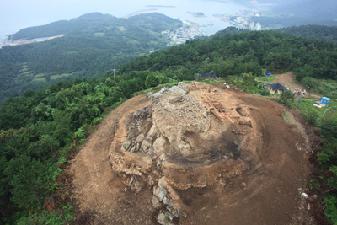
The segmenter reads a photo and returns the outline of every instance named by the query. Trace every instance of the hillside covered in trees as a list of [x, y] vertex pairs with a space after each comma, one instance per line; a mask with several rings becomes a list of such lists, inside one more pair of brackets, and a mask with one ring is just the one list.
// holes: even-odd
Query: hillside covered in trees
[[337, 26], [333, 26], [313, 25], [302, 25], [304, 26], [290, 27], [284, 28], [280, 30], [282, 32], [293, 35], [301, 37], [308, 38], [306, 39], [320, 40], [337, 43]]
[[337, 79], [337, 46], [331, 42], [325, 42], [313, 40], [309, 40], [291, 35], [283, 34], [278, 31], [264, 31], [254, 32], [237, 30], [234, 28], [229, 28], [218, 33], [209, 39], [192, 41], [185, 45], [178, 46], [151, 54], [150, 56], [140, 57], [133, 61], [123, 67], [123, 71], [141, 71], [145, 70], [154, 71], [160, 71], [170, 74], [175, 74], [176, 77], [183, 76], [188, 77], [192, 79], [196, 73], [203, 72], [213, 71], [222, 77], [247, 72], [252, 72], [257, 75], [261, 75], [261, 69], [263, 68], [275, 71], [296, 71], [301, 76], [309, 76], [318, 78], [333, 79]]
[[[252, 90], [256, 93], [264, 94], [255, 83], [255, 78], [263, 75], [264, 68], [274, 72], [295, 71], [301, 81], [310, 78], [337, 80], [337, 46], [333, 43], [305, 39], [274, 31], [245, 32], [238, 32], [232, 29], [227, 29], [207, 39], [190, 41], [184, 45], [173, 47], [133, 60], [124, 67], [115, 80], [109, 72], [104, 79], [78, 82], [73, 84], [60, 84], [40, 92], [29, 92], [23, 96], [10, 99], [0, 109], [0, 195], [0, 224], [65, 224], [73, 221], [73, 209], [71, 204], [66, 202], [67, 198], [63, 199], [57, 194], [65, 188], [58, 178], [71, 154], [80, 144], [84, 142], [92, 127], [100, 122], [106, 111], [117, 106], [126, 99], [131, 97], [137, 92], [163, 84], [175, 84], [180, 81], [189, 80], [194, 80], [197, 73], [214, 71], [220, 77], [226, 79], [233, 77], [242, 79], [241, 88], [246, 91]], [[328, 187], [325, 202], [328, 210], [326, 214], [332, 222], [336, 222], [337, 214], [336, 177], [336, 138], [337, 122], [335, 117], [331, 116], [330, 120], [323, 121], [322, 133], [326, 139], [323, 154], [320, 154], [323, 171], [328, 171], [323, 177], [324, 187]], [[49, 212], [45, 206], [50, 198], [57, 199], [55, 208]]]
[[62, 35], [64, 36], [48, 41], [13, 47], [3, 47], [0, 51], [0, 102], [6, 97], [22, 93], [27, 90], [32, 90], [38, 87], [45, 87], [46, 85], [56, 83], [62, 80], [96, 76], [105, 72], [110, 71], [115, 67], [126, 62], [132, 57], [147, 54], [151, 51], [157, 50], [166, 47], [171, 41], [161, 33], [168, 30], [175, 30], [182, 26], [182, 22], [178, 20], [170, 18], [162, 14], [142, 14], [126, 18], [117, 18], [107, 14], [94, 13], [90, 14], [86, 14], [78, 18], [67, 21], [60, 21], [46, 25], [24, 29], [9, 37], [12, 40], [26, 39], [25, 40]]
[[[31, 39], [64, 35], [64, 36], [53, 40], [32, 44], [0, 49], [0, 102], [9, 97], [24, 93], [25, 91], [40, 88], [66, 80], [72, 80], [95, 77], [127, 63], [133, 57], [146, 54], [153, 51], [167, 47], [170, 41], [161, 31], [174, 30], [182, 26], [182, 22], [165, 16], [161, 14], [143, 14], [124, 19], [120, 19], [107, 14], [92, 13], [84, 15], [78, 18], [67, 21], [60, 21], [46, 25], [24, 29], [11, 36], [11, 40]], [[281, 29], [276, 31], [315, 40], [322, 40], [336, 43], [337, 37], [336, 27], [312, 25]], [[248, 31], [234, 28], [227, 28], [225, 34], [234, 34]], [[282, 54], [282, 50], [272, 54]], [[177, 59], [169, 62], [174, 63]], [[267, 59], [272, 62], [272, 58]]]

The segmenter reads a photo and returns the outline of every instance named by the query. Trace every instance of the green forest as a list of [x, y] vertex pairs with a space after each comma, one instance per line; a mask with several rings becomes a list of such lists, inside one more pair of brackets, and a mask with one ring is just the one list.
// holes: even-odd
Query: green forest
[[336, 45], [332, 43], [328, 42], [313, 41], [289, 35], [282, 34], [276, 31], [267, 31], [255, 32], [243, 31], [237, 34], [230, 29], [218, 33], [209, 40], [199, 41], [191, 41], [186, 45], [173, 47], [167, 50], [157, 52], [149, 56], [137, 58], [123, 68], [123, 71], [145, 70], [156, 71], [167, 71], [183, 72], [192, 76], [196, 73], [201, 72], [213, 71], [223, 76], [238, 74], [245, 72], [253, 72], [258, 75], [262, 67], [274, 71], [295, 71], [304, 76], [331, 79], [337, 79], [337, 73], [336, 68], [337, 58]]
[[[106, 113], [137, 93], [161, 85], [171, 85], [183, 81], [195, 80], [197, 73], [214, 71], [221, 78], [237, 86], [246, 92], [266, 95], [265, 91], [256, 83], [256, 78], [264, 76], [264, 72], [267, 68], [275, 73], [280, 72], [294, 71], [299, 81], [316, 91], [325, 91], [328, 97], [337, 98], [336, 89], [333, 85], [328, 87], [335, 91], [327, 91], [323, 86], [337, 81], [337, 46], [332, 42], [307, 39], [275, 31], [240, 31], [230, 28], [208, 38], [190, 41], [183, 45], [156, 52], [148, 56], [140, 57], [124, 65], [116, 78], [110, 73], [105, 74], [104, 78], [57, 84], [40, 92], [26, 92], [24, 95], [7, 100], [0, 109], [0, 196], [0, 224], [45, 224], [58, 225], [70, 223], [74, 220], [74, 207], [68, 199], [61, 198], [58, 193], [65, 187], [59, 179], [70, 158], [85, 141], [92, 128], [100, 122]], [[332, 110], [324, 114], [319, 111], [306, 107], [305, 103], [296, 106], [292, 95], [281, 95], [280, 102], [301, 111], [308, 122], [320, 129], [322, 139], [321, 148], [314, 157], [316, 173], [310, 184], [312, 190], [318, 194], [326, 217], [332, 224], [337, 224], [337, 112]], [[45, 208], [46, 201], [51, 198], [56, 199], [56, 207], [50, 211]], [[317, 88], [319, 82], [321, 89]]]
[[335, 26], [312, 25], [301, 25], [303, 26], [293, 27], [289, 27], [281, 29], [280, 31], [286, 33], [301, 37], [304, 37], [308, 39], [318, 40], [322, 40], [337, 43], [337, 27]]
[[164, 48], [168, 45], [170, 40], [161, 33], [166, 30], [174, 30], [182, 26], [182, 22], [178, 20], [168, 17], [162, 14], [143, 14], [131, 17], [127, 19], [120, 19], [107, 14], [94, 13], [90, 14], [86, 14], [78, 18], [67, 21], [61, 21], [46, 25], [24, 29], [9, 37], [14, 40], [21, 39], [30, 39], [60, 35], [64, 35], [63, 37], [48, 41], [13, 47], [5, 47], [0, 50], [0, 102], [7, 97], [13, 96], [24, 93], [24, 91], [36, 89], [65, 80], [82, 78], [92, 78], [118, 67], [118, 65], [127, 63], [132, 57], [147, 54], [152, 51]]

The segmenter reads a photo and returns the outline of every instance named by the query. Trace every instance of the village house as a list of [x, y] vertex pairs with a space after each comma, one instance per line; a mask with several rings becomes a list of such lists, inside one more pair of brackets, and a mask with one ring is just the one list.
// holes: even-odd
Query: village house
[[286, 87], [285, 88], [282, 84], [278, 83], [271, 83], [273, 84], [268, 84], [264, 87], [268, 90], [269, 90], [270, 94], [281, 94], [285, 91], [287, 90]]

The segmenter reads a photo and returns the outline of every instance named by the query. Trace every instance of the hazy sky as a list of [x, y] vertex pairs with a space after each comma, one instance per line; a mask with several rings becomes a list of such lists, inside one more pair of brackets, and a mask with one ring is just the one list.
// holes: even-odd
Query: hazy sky
[[[213, 14], [234, 14], [241, 10], [257, 6], [257, 1], [243, 0], [117, 0], [31, 0], [0, 0], [0, 36], [13, 33], [22, 28], [49, 23], [61, 19], [69, 19], [80, 16], [82, 14], [92, 12], [98, 12], [109, 13], [118, 17], [125, 17], [137, 12], [161, 12], [173, 17], [185, 19], [189, 19], [197, 21], [200, 14], [193, 14], [196, 12], [201, 12], [205, 14], [203, 19], [204, 23], [208, 20], [204, 18], [210, 18], [210, 23], [212, 23], [211, 19]], [[264, 0], [260, 0], [262, 3]]]

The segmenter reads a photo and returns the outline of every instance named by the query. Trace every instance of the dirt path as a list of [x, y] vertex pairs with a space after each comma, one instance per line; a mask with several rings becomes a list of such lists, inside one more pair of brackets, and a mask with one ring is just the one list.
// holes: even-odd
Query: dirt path
[[[307, 89], [302, 85], [300, 84], [296, 81], [295, 76], [292, 72], [288, 72], [286, 73], [275, 75], [274, 82], [276, 83], [280, 83], [291, 90], [292, 91], [296, 90], [297, 89]], [[320, 99], [319, 98], [321, 97], [317, 94], [313, 93], [309, 93], [309, 97], [314, 98]]]
[[303, 89], [304, 87], [295, 80], [295, 76], [292, 72], [288, 72], [286, 73], [275, 75], [274, 82], [280, 83], [287, 87], [291, 90], [299, 89]]
[[[253, 117], [259, 129], [263, 131], [261, 137], [263, 145], [257, 149], [258, 161], [250, 162], [251, 168], [245, 173], [227, 182], [224, 186], [211, 186], [199, 189], [195, 188], [179, 193], [183, 202], [188, 208], [184, 217], [180, 218], [179, 224], [184, 225], [298, 225], [304, 224], [309, 225], [314, 224], [310, 217], [306, 208], [307, 204], [300, 196], [299, 188], [305, 187], [310, 170], [310, 165], [304, 148], [297, 148], [306, 142], [297, 126], [285, 122], [283, 116], [285, 108], [277, 103], [258, 97], [226, 90], [245, 104], [251, 108]], [[122, 129], [118, 137], [114, 138], [116, 127], [125, 127], [126, 118], [130, 113], [148, 106], [149, 102], [145, 96], [138, 96], [127, 101], [118, 108], [110, 113], [104, 121], [90, 137], [87, 143], [75, 158], [71, 167], [73, 178], [74, 197], [80, 210], [78, 224], [122, 225], [156, 225], [156, 213], [152, 207], [152, 189], [145, 189], [138, 193], [128, 191], [112, 169], [109, 160], [109, 151], [111, 144], [124, 138], [127, 130]], [[220, 102], [227, 102], [221, 98], [221, 94], [217, 94]]]

